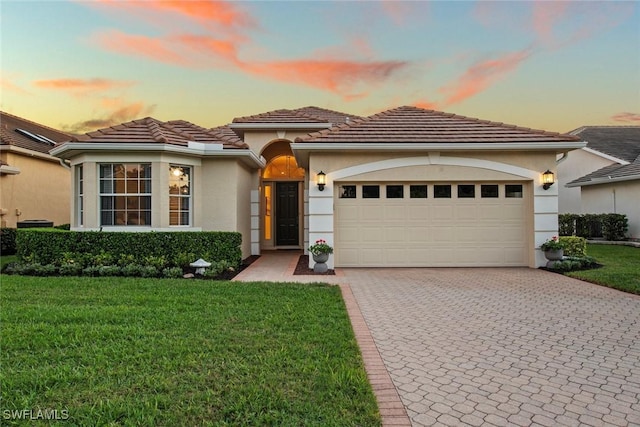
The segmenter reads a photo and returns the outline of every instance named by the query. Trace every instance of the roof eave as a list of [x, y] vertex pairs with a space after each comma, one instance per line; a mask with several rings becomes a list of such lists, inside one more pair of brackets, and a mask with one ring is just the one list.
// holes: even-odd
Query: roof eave
[[181, 154], [197, 157], [237, 157], [250, 167], [261, 168], [265, 167], [265, 161], [249, 149], [223, 149], [221, 144], [200, 144], [194, 143], [187, 147], [176, 145], [160, 143], [108, 143], [75, 142], [64, 144], [51, 150], [51, 155], [64, 159], [69, 159], [81, 153], [88, 152], [112, 152], [117, 151], [118, 153], [127, 152], [163, 152]]
[[627, 165], [631, 163], [629, 162], [620, 158], [604, 153], [600, 151], [587, 146], [583, 148], [583, 150], [590, 153], [602, 158], [612, 161], [621, 165]]
[[566, 184], [565, 187], [571, 188], [595, 185], [614, 183], [627, 181], [640, 180], [640, 174], [631, 175], [619, 177], [607, 177], [591, 179], [591, 180], [583, 182], [571, 183]]
[[552, 142], [520, 143], [516, 142], [506, 143], [335, 143], [301, 142], [292, 143], [291, 148], [298, 163], [303, 166], [307, 167], [309, 154], [313, 152], [342, 151], [394, 152], [403, 151], [553, 151], [560, 153], [585, 147], [587, 143], [582, 141], [572, 142]]
[[59, 159], [49, 154], [12, 145], [0, 145], [0, 151], [8, 151], [17, 153], [25, 156], [38, 158], [44, 160], [55, 162], [59, 162]]

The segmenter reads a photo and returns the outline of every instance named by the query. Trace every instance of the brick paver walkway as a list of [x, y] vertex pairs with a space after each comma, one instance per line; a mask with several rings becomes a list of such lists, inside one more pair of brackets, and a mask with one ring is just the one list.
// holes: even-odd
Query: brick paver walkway
[[344, 281], [349, 284], [378, 350], [414, 426], [441, 425], [460, 425], [625, 426], [640, 425], [640, 298], [544, 271], [528, 269], [343, 269]]

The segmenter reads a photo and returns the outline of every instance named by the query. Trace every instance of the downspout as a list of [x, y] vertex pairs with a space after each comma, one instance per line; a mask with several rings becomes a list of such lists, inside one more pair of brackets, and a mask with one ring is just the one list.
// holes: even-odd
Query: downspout
[[564, 161], [568, 158], [568, 152], [563, 152], [562, 155], [562, 157], [556, 160], [556, 164], [559, 164]]
[[71, 167], [69, 163], [67, 163], [64, 159], [60, 158], [59, 161], [60, 165], [64, 167], [65, 169], [70, 170], [71, 170]]

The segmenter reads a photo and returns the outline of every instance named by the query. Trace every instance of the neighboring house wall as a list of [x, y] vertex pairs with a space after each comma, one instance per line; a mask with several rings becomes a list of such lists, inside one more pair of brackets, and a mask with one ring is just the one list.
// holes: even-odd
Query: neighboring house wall
[[32, 156], [11, 152], [4, 152], [2, 158], [8, 164], [19, 169], [20, 173], [16, 175], [1, 175], [0, 180], [0, 208], [6, 209], [6, 214], [1, 216], [2, 226], [15, 228], [19, 221], [38, 219], [53, 221], [54, 225], [66, 224], [70, 222], [70, 208], [68, 203], [70, 190], [70, 171], [59, 163], [59, 159], [38, 153]]
[[578, 178], [586, 175], [594, 171], [615, 163], [611, 160], [603, 157], [585, 149], [580, 149], [569, 152], [567, 158], [559, 163], [557, 167], [558, 173], [557, 179], [559, 203], [559, 213], [590, 213], [584, 210], [581, 201], [581, 187], [565, 187], [566, 184]]
[[640, 239], [640, 181], [636, 181], [618, 182], [610, 184], [587, 185], [582, 187], [582, 208], [583, 212], [592, 213], [616, 213], [628, 215], [629, 223], [628, 236], [634, 239]]

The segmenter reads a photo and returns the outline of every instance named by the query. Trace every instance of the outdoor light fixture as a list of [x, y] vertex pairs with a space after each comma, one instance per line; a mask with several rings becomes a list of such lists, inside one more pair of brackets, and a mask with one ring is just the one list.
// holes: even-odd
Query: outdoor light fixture
[[317, 184], [320, 191], [323, 191], [326, 184], [326, 174], [322, 171], [320, 171], [317, 175]]
[[543, 188], [545, 190], [549, 189], [554, 183], [554, 174], [549, 169], [542, 174]]

